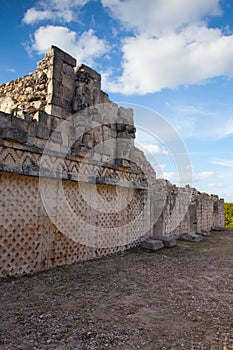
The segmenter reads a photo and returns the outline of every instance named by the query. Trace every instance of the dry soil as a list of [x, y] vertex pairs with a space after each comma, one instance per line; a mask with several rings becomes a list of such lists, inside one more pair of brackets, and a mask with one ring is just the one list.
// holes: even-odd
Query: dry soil
[[101, 350], [105, 349], [126, 350], [136, 349], [155, 350], [183, 349], [188, 350], [233, 350], [233, 230], [221, 232], [213, 232], [200, 243], [195, 243], [179, 241], [176, 247], [155, 252], [146, 251], [139, 247], [117, 255], [58, 268], [30, 276], [0, 280], [0, 350], [20, 350], [45, 349], [68, 350]]

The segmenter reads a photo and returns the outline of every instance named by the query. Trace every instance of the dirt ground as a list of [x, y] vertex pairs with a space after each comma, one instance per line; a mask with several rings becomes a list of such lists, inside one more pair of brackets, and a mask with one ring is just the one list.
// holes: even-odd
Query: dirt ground
[[0, 280], [0, 349], [20, 350], [45, 349], [68, 350], [101, 350], [105, 349], [126, 350], [136, 349], [149, 350], [167, 350], [172, 349], [199, 350], [233, 350], [233, 230], [222, 232], [214, 232], [199, 243], [179, 241], [176, 247], [155, 252], [151, 252], [138, 248], [113, 256], [63, 267], [30, 276]]

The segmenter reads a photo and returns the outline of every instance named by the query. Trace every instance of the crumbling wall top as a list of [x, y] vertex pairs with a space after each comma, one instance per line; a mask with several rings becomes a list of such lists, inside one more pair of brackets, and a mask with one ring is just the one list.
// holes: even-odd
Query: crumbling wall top
[[35, 72], [4, 85], [0, 86], [0, 140], [6, 147], [30, 149], [41, 154], [46, 150], [60, 156], [85, 158], [85, 161], [103, 163], [113, 166], [136, 167], [131, 164], [137, 160], [134, 156], [134, 140], [136, 131], [133, 119], [133, 109], [120, 107], [110, 101], [107, 94], [101, 90], [101, 76], [93, 69], [83, 64], [76, 68], [76, 59], [53, 45], [47, 50], [46, 57], [39, 62]]

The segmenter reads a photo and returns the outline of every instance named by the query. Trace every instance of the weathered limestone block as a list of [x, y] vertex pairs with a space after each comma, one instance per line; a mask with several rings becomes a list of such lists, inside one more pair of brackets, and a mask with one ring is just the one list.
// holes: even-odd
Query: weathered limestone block
[[153, 239], [157, 240], [161, 240], [166, 248], [170, 248], [176, 246], [177, 244], [176, 239], [173, 237], [165, 237], [157, 236], [153, 236]]
[[28, 139], [27, 131], [26, 133], [25, 131], [15, 128], [11, 127], [8, 127], [4, 128], [0, 128], [0, 139], [6, 140], [10, 140], [14, 141], [18, 143], [26, 143]]
[[56, 106], [58, 105], [48, 104], [45, 108], [45, 112], [53, 116], [62, 118], [63, 116], [63, 111], [62, 107]]
[[182, 240], [189, 241], [197, 243], [197, 242], [201, 242], [203, 240], [203, 236], [199, 234], [183, 233], [184, 234], [180, 235], [180, 239]]
[[50, 135], [50, 130], [46, 127], [42, 125], [38, 125], [40, 124], [36, 125], [36, 136], [39, 138], [48, 139]]
[[224, 231], [225, 229], [225, 227], [221, 226], [213, 226], [211, 229], [211, 231]]
[[163, 242], [161, 240], [149, 239], [147, 240], [142, 243], [142, 247], [145, 249], [155, 251], [162, 249], [164, 246]]
[[9, 126], [11, 126], [11, 115], [9, 114], [4, 113], [0, 111], [0, 127], [3, 128]]
[[9, 96], [5, 96], [7, 97], [3, 97], [1, 98], [0, 96], [0, 110], [5, 112], [6, 113], [12, 114], [12, 113], [16, 107], [17, 101], [11, 97]]

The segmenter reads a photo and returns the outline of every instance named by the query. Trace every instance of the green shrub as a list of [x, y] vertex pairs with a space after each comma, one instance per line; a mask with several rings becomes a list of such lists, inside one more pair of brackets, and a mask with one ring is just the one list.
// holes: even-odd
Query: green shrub
[[224, 211], [225, 223], [225, 227], [229, 228], [233, 228], [233, 203], [224, 203]]

